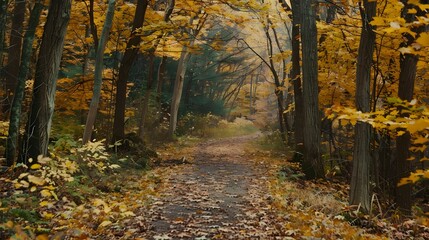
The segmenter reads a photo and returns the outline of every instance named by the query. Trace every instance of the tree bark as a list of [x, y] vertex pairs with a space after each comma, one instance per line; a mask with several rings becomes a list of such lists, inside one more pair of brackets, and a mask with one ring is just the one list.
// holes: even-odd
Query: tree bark
[[303, 101], [302, 86], [301, 84], [300, 47], [300, 0], [291, 0], [292, 8], [292, 37], [291, 41], [292, 49], [292, 54], [291, 59], [292, 63], [292, 67], [290, 75], [293, 85], [295, 105], [294, 131], [295, 145], [294, 161], [300, 161], [303, 159], [304, 147], [304, 120]]
[[[185, 76], [187, 65], [190, 55], [189, 51], [187, 46], [183, 46], [180, 58], [179, 60], [179, 64], [177, 69], [173, 92], [172, 102], [170, 110], [170, 123], [169, 127], [168, 136], [172, 138], [176, 130], [177, 124], [178, 112], [182, 94]], [[204, 13], [203, 16], [199, 17], [199, 22], [196, 28], [189, 30], [193, 36], [193, 37], [190, 41], [189, 46], [192, 47], [194, 46], [195, 40], [205, 23], [207, 19], [207, 13]], [[194, 19], [199, 15], [197, 14], [189, 19], [189, 23], [191, 26]], [[202, 8], [197, 12], [201, 13]]]
[[[402, 100], [411, 101], [413, 97], [414, 85], [416, 75], [418, 56], [410, 54], [406, 54], [401, 57], [398, 93], [398, 97]], [[396, 147], [397, 151], [396, 164], [396, 185], [400, 180], [401, 178], [408, 177], [411, 171], [411, 161], [407, 160], [410, 156], [409, 149], [411, 146], [411, 136], [408, 131], [406, 133], [396, 138]], [[400, 210], [406, 215], [411, 215], [412, 197], [412, 184], [405, 184], [407, 185], [398, 186], [395, 192], [395, 201]], [[409, 114], [401, 112], [401, 116], [406, 118]]]
[[[4, 74], [3, 68], [4, 66], [4, 61], [5, 43], [6, 26], [7, 18], [7, 10], [8, 0], [0, 0], [0, 78], [3, 78]], [[2, 103], [1, 105], [0, 103], [0, 112], [4, 108]], [[0, 116], [0, 120], [2, 119]]]
[[[179, 60], [178, 67], [176, 74], [172, 100], [171, 106], [170, 117], [170, 122], [168, 134], [172, 138], [176, 130], [177, 124], [178, 112], [182, 93], [184, 82], [185, 75], [188, 61], [190, 56], [186, 46], [183, 46], [181, 55]], [[193, 42], [190, 44], [193, 45]]]
[[38, 0], [35, 4], [31, 12], [29, 21], [29, 25], [24, 37], [20, 64], [19, 68], [16, 88], [12, 103], [10, 117], [10, 121], [7, 140], [6, 147], [5, 155], [8, 166], [13, 166], [16, 161], [16, 157], [18, 141], [20, 120], [21, 120], [22, 102], [24, 98], [25, 90], [25, 84], [29, 70], [30, 62], [33, 50], [33, 44], [35, 36], [36, 28], [38, 27], [40, 18], [41, 12], [43, 8], [42, 0]]
[[116, 84], [116, 94], [115, 111], [113, 127], [113, 134], [112, 141], [114, 142], [119, 141], [124, 139], [125, 135], [125, 120], [126, 100], [127, 84], [130, 70], [138, 53], [139, 49], [138, 48], [141, 41], [141, 37], [135, 33], [136, 29], [141, 28], [143, 25], [148, 4], [148, 0], [138, 0], [132, 28], [132, 35], [129, 40], [127, 44], [127, 48], [121, 62], [119, 72], [119, 78]]
[[90, 140], [95, 122], [98, 108], [99, 106], [99, 100], [101, 96], [102, 78], [103, 71], [104, 67], [103, 65], [104, 53], [109, 36], [113, 21], [115, 8], [115, 0], [109, 0], [107, 13], [100, 39], [100, 41], [97, 45], [97, 50], [95, 63], [94, 80], [94, 86], [92, 99], [90, 105], [85, 127], [83, 138], [83, 144], [85, 144]]
[[301, 29], [302, 51], [303, 96], [304, 120], [304, 157], [302, 167], [306, 177], [310, 179], [319, 178], [324, 178], [324, 169], [323, 162], [320, 155], [320, 143], [321, 139], [320, 132], [320, 127], [321, 123], [318, 105], [318, 64], [316, 14], [315, 15], [316, 2], [313, 0], [303, 0], [301, 3]]
[[8, 62], [5, 68], [6, 88], [6, 92], [7, 98], [5, 103], [6, 103], [3, 107], [3, 111], [6, 115], [10, 110], [15, 89], [16, 89], [18, 78], [21, 54], [21, 50], [23, 38], [23, 26], [25, 14], [26, 0], [22, 0], [20, 1], [15, 1], [14, 11], [12, 21], [12, 27], [10, 35], [8, 54]]
[[147, 80], [147, 85], [145, 95], [144, 93], [143, 100], [141, 106], [140, 120], [139, 125], [139, 129], [138, 134], [141, 140], [144, 140], [145, 128], [145, 124], [147, 117], [147, 116], [149, 109], [149, 104], [150, 98], [152, 91], [154, 79], [153, 74], [154, 76], [154, 62], [155, 54], [152, 50], [148, 55], [149, 61], [149, 68]]
[[[149, 108], [150, 97], [153, 89], [154, 78], [153, 76], [155, 71], [154, 67], [155, 53], [161, 39], [163, 38], [164, 34], [162, 33], [157, 36], [157, 37], [153, 46], [149, 51], [149, 71], [147, 81], [147, 85], [146, 92], [143, 99], [141, 109], [141, 113], [138, 133], [141, 140], [144, 140], [145, 129], [145, 125]], [[175, 0], [168, 0], [166, 10], [165, 8], [164, 21], [168, 22], [172, 13], [174, 9], [175, 4]], [[159, 71], [157, 74], [159, 82], [162, 74]], [[164, 58], [161, 60], [160, 69], [164, 61]], [[161, 112], [161, 108], [159, 111]]]
[[[362, 26], [360, 42], [357, 62], [356, 79], [356, 107], [358, 111], [367, 112], [371, 110], [370, 104], [371, 104], [370, 88], [371, 78], [371, 69], [376, 36], [370, 23], [376, 13], [377, 1], [372, 2], [365, 0], [360, 7]], [[364, 212], [368, 212], [371, 208], [370, 201], [370, 164], [371, 162], [370, 147], [371, 127], [368, 123], [358, 122], [355, 127], [355, 141], [353, 159], [353, 166], [351, 183], [350, 188], [350, 197], [349, 201], [351, 205], [360, 205], [360, 209]]]
[[71, 0], [52, 0], [50, 6], [43, 34], [37, 62], [32, 101], [30, 107], [30, 116], [29, 114], [26, 130], [26, 136], [21, 159], [25, 164], [28, 158], [36, 159], [40, 155], [48, 156], [48, 148], [49, 138], [54, 110], [56, 87], [56, 83], [61, 60], [65, 36], [68, 24], [70, 18]]

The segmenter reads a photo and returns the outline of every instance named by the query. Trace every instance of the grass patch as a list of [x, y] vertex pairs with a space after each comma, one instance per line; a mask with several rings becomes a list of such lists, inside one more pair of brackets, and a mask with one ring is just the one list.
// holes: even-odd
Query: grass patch
[[226, 138], [230, 137], [239, 136], [249, 135], [258, 132], [259, 130], [251, 121], [244, 118], [236, 118], [233, 122], [229, 122], [225, 120], [221, 120], [216, 127], [213, 127], [209, 128], [205, 131], [205, 135], [210, 138]]
[[259, 138], [257, 142], [255, 147], [262, 150], [267, 151], [269, 151], [273, 153], [278, 153], [282, 154], [289, 153], [289, 150], [287, 146], [283, 141], [280, 132], [276, 130], [277, 131], [270, 131], [264, 132], [261, 138]]

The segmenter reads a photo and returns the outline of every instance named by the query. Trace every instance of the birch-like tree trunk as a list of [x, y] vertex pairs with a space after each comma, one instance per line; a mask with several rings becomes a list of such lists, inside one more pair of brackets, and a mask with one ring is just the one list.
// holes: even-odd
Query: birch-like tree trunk
[[104, 52], [109, 36], [113, 21], [116, 1], [114, 0], [109, 0], [108, 7], [104, 24], [98, 45], [97, 44], [97, 49], [95, 62], [94, 81], [93, 95], [91, 101], [87, 118], [83, 138], [83, 144], [85, 144], [90, 140], [95, 122], [101, 94], [102, 80], [102, 76], [104, 67], [103, 63], [104, 57]]
[[172, 99], [170, 115], [170, 122], [168, 135], [172, 137], [176, 131], [179, 107], [183, 89], [184, 81], [187, 65], [190, 55], [187, 46], [183, 46], [181, 55], [179, 59], [176, 75]]

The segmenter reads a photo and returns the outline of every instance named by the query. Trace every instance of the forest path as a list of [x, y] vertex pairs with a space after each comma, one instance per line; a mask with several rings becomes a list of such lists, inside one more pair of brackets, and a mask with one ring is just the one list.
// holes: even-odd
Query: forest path
[[271, 211], [270, 201], [271, 197], [268, 194], [268, 177], [267, 168], [253, 159], [251, 152], [247, 152], [249, 142], [256, 140], [257, 135], [250, 135], [224, 139], [207, 141], [198, 145], [193, 164], [184, 164], [168, 178], [159, 198], [155, 200], [151, 206], [143, 212], [148, 225], [148, 231], [142, 236], [151, 239], [245, 239], [254, 238], [265, 239], [283, 235], [280, 231], [279, 222], [286, 221]]

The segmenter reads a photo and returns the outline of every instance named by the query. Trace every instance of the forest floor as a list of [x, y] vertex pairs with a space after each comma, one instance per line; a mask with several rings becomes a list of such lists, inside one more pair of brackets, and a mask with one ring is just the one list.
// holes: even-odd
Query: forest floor
[[[305, 181], [292, 163], [286, 163], [287, 156], [258, 148], [258, 143], [261, 133], [251, 135], [199, 141], [177, 142], [159, 150], [160, 159], [155, 161], [148, 172], [124, 169], [106, 179], [92, 180], [102, 191], [95, 192], [82, 186], [63, 187], [62, 197], [55, 203], [40, 202], [37, 212], [45, 217], [45, 221], [32, 228], [37, 235], [46, 237], [41, 239], [69, 238], [74, 239], [253, 239], [429, 239], [428, 220], [414, 219], [394, 224], [380, 219], [374, 220], [378, 216], [353, 216], [353, 210], [348, 207], [346, 202], [348, 189], [347, 185], [338, 181]], [[24, 232], [9, 222], [2, 227], [9, 227], [19, 234]], [[364, 228], [353, 226], [349, 222], [367, 226]]]
[[196, 145], [178, 146], [164, 150], [161, 154], [162, 159], [158, 164], [158, 173], [162, 183], [157, 191], [157, 195], [152, 197], [150, 203], [134, 212], [138, 217], [125, 220], [121, 227], [112, 232], [116, 238], [137, 239], [320, 239], [379, 239], [388, 238], [384, 233], [370, 234], [371, 230], [366, 230], [351, 226], [341, 214], [349, 210], [344, 200], [347, 194], [347, 186], [342, 184], [317, 183], [296, 181], [300, 176], [289, 169], [289, 176], [279, 177], [279, 170], [287, 157], [283, 155], [274, 156], [268, 151], [257, 150], [254, 144], [261, 137], [258, 133], [251, 135], [205, 141]]

